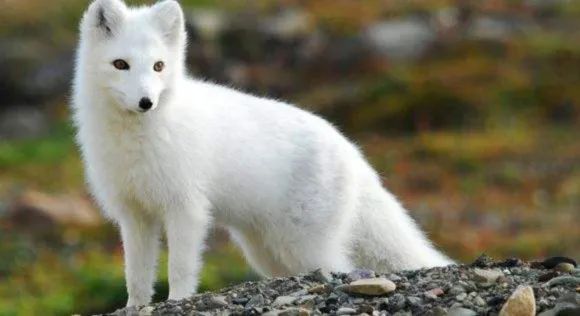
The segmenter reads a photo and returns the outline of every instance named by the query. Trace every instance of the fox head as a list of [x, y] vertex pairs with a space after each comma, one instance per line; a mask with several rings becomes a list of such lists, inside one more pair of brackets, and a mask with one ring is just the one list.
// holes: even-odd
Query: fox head
[[161, 1], [150, 7], [129, 8], [120, 0], [95, 0], [89, 7], [82, 18], [80, 29], [81, 33], [78, 64], [82, 64], [84, 76], [100, 88], [100, 92], [114, 104], [122, 109], [139, 113], [155, 109], [170, 92], [176, 79], [183, 74], [185, 45], [186, 37], [183, 12], [179, 4], [173, 0]]

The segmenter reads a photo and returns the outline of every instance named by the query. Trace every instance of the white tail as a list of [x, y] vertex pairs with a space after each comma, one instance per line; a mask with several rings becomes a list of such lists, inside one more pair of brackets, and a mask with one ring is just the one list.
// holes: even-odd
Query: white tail
[[454, 262], [435, 249], [422, 232], [418, 226], [401, 205], [394, 197], [380, 186], [370, 185], [359, 198], [358, 217], [353, 228], [354, 232], [352, 242], [352, 260], [357, 267], [368, 268], [380, 272], [386, 272], [448, 265]]

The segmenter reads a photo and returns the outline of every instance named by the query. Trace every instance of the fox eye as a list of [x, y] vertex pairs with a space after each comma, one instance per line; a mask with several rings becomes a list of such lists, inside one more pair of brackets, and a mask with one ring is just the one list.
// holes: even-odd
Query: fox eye
[[119, 70], [129, 70], [130, 68], [129, 64], [125, 61], [121, 59], [116, 59], [118, 60], [114, 60], [113, 63], [112, 63], [115, 68]]
[[159, 61], [154, 64], [153, 69], [157, 72], [161, 72], [164, 68], [164, 63], [161, 61]]

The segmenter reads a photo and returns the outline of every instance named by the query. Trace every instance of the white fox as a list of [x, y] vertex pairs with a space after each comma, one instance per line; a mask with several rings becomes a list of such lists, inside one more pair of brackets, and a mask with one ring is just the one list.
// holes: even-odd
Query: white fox
[[152, 295], [161, 230], [166, 231], [169, 253], [169, 299], [180, 299], [195, 293], [206, 233], [212, 221], [226, 228], [253, 268], [264, 276], [279, 276], [306, 272], [319, 268], [329, 271], [348, 271], [354, 268], [368, 268], [383, 272], [446, 265], [453, 262], [434, 248], [395, 198], [382, 187], [380, 178], [357, 148], [322, 118], [285, 103], [246, 94], [221, 86], [195, 80], [187, 77], [184, 62], [186, 39], [183, 11], [175, 0], [161, 1], [150, 7], [129, 8], [120, 0], [95, 0], [82, 18], [74, 84], [73, 105], [74, 119], [90, 188], [105, 214], [119, 224], [124, 247], [128, 306], [149, 304]]

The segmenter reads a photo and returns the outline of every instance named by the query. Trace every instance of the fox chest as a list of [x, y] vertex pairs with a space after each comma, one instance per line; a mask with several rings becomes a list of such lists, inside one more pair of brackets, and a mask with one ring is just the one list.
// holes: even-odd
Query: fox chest
[[160, 208], [164, 208], [168, 204], [180, 199], [186, 189], [188, 180], [185, 172], [181, 167], [181, 163], [175, 159], [171, 149], [166, 145], [142, 142], [132, 143], [119, 138], [116, 143], [111, 146], [103, 146], [95, 158], [99, 167], [97, 171], [101, 180], [101, 185], [109, 186], [122, 200], [134, 202], [150, 211], [155, 211]]

